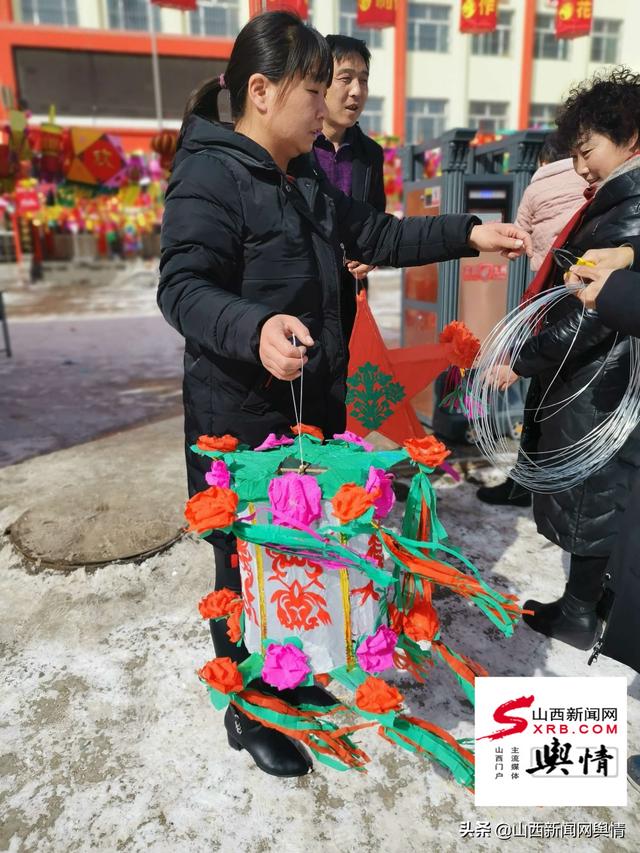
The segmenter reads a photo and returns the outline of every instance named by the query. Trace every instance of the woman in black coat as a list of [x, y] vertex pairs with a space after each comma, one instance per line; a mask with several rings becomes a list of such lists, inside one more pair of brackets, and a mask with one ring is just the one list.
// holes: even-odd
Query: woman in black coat
[[[189, 494], [206, 489], [206, 462], [187, 450], [200, 436], [230, 434], [254, 448], [271, 433], [286, 434], [297, 421], [291, 393], [300, 394], [298, 379], [304, 366], [303, 420], [331, 435], [345, 430], [347, 354], [341, 321], [339, 289], [342, 264], [345, 256], [368, 263], [409, 266], [473, 255], [479, 250], [498, 250], [514, 257], [531, 246], [527, 235], [510, 225], [484, 226], [472, 215], [397, 219], [346, 196], [323, 180], [309, 156], [298, 160], [289, 175], [289, 162], [310, 151], [325, 114], [324, 98], [334, 63], [326, 40], [292, 13], [272, 12], [254, 17], [238, 35], [225, 74], [207, 83], [190, 98], [166, 197], [158, 303], [165, 317], [185, 338], [184, 404]], [[224, 718], [230, 743], [237, 749], [246, 748], [263, 771], [280, 776], [303, 775], [312, 764], [294, 742], [279, 732], [254, 723], [230, 706]], [[216, 565], [216, 588], [241, 589], [234, 539], [212, 535]], [[216, 654], [240, 661], [247, 652], [228, 641], [223, 623], [210, 623]], [[222, 89], [228, 90], [235, 126], [233, 130], [219, 124], [217, 100]], [[287, 700], [323, 704], [323, 693], [319, 687], [303, 687]]]
[[[611, 330], [595, 312], [584, 312], [576, 298], [568, 297], [549, 311], [539, 332], [526, 342], [513, 366], [514, 375], [533, 379], [528, 392], [521, 447], [534, 461], [547, 453], [574, 444], [605, 419], [620, 400], [628, 384], [629, 340]], [[558, 137], [573, 154], [577, 172], [597, 191], [564, 246], [577, 257], [592, 249], [620, 246], [640, 235], [640, 159], [637, 155], [640, 132], [640, 76], [621, 70], [576, 88], [558, 116]], [[524, 608], [535, 612], [523, 618], [536, 631], [584, 649], [592, 647], [598, 630], [597, 606], [602, 596], [602, 580], [640, 459], [640, 442], [634, 433], [614, 459], [582, 483], [559, 493], [534, 494], [534, 515], [539, 533], [571, 554], [570, 574], [565, 592], [559, 600], [546, 605], [534, 600], [525, 601]], [[558, 266], [546, 286], [562, 285], [563, 272]]]

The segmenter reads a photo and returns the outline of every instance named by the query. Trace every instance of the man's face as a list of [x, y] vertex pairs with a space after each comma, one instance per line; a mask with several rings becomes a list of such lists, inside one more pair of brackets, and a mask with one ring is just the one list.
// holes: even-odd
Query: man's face
[[366, 104], [368, 93], [368, 86], [369, 72], [363, 58], [358, 54], [352, 54], [338, 62], [334, 60], [334, 71], [332, 83], [327, 92], [326, 103], [328, 114], [326, 119], [328, 123], [336, 127], [347, 128], [352, 127], [358, 120]]

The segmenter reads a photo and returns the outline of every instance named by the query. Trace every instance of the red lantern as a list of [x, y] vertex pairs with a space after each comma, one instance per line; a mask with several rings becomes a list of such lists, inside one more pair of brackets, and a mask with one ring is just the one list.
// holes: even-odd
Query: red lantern
[[176, 150], [177, 144], [177, 133], [172, 131], [163, 131], [152, 138], [150, 144], [153, 151], [159, 155], [162, 168], [170, 170]]
[[469, 33], [473, 34], [490, 32], [495, 30], [497, 26], [497, 0], [462, 0], [461, 6], [460, 23], [460, 31], [463, 33]]
[[395, 25], [396, 13], [396, 0], [358, 0], [357, 5], [357, 26], [364, 28], [383, 28]]
[[280, 10], [293, 12], [298, 15], [301, 19], [306, 20], [308, 19], [309, 10], [308, 5], [308, 0], [267, 0], [266, 5], [266, 11], [276, 11]]
[[559, 0], [556, 13], [556, 37], [564, 39], [590, 35], [593, 12], [593, 5], [592, 0]]

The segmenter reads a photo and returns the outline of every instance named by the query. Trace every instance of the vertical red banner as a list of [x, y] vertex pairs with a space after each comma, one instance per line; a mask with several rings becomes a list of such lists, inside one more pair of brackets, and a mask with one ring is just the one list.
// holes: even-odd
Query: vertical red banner
[[296, 13], [301, 19], [306, 20], [309, 14], [308, 0], [266, 0], [266, 11], [290, 11]]
[[358, 0], [357, 5], [357, 23], [358, 27], [367, 28], [382, 28], [396, 25], [396, 0]]
[[460, 25], [460, 32], [476, 34], [494, 31], [497, 26], [497, 0], [461, 0]]
[[590, 34], [593, 15], [593, 0], [559, 0], [556, 13], [556, 38], [573, 38]]

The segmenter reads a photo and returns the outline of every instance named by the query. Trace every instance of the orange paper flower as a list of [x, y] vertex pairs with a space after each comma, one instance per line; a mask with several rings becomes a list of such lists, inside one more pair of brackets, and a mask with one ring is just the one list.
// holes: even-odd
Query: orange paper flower
[[306, 434], [324, 441], [324, 434], [320, 429], [314, 426], [300, 423], [301, 424], [296, 424], [290, 427], [290, 429], [295, 435]]
[[383, 680], [374, 676], [370, 676], [356, 690], [355, 699], [357, 707], [364, 711], [375, 714], [381, 714], [399, 710], [403, 700], [402, 694], [394, 687], [388, 684]]
[[336, 493], [332, 500], [333, 511], [336, 517], [343, 524], [361, 516], [365, 512], [373, 505], [375, 500], [379, 495], [378, 489], [372, 492], [367, 492], [364, 488], [353, 483], [345, 483]]
[[451, 359], [451, 364], [463, 369], [471, 368], [480, 347], [480, 340], [472, 334], [465, 324], [459, 321], [452, 321], [442, 331], [439, 338], [440, 343], [445, 344], [450, 344], [452, 348]]
[[232, 610], [227, 621], [227, 635], [232, 643], [236, 643], [241, 639], [241, 633], [240, 620], [243, 608], [242, 601], [240, 598], [233, 605]]
[[417, 462], [430, 468], [434, 468], [441, 464], [446, 457], [450, 455], [451, 451], [447, 449], [445, 445], [433, 436], [429, 435], [419, 439], [415, 437], [404, 442], [404, 446], [412, 459]]
[[212, 660], [205, 664], [197, 674], [212, 687], [222, 693], [227, 694], [238, 692], [243, 689], [243, 684], [242, 677], [235, 662], [227, 657], [220, 657]]
[[403, 631], [408, 637], [416, 642], [423, 641], [432, 641], [439, 629], [439, 621], [436, 612], [431, 603], [424, 599], [416, 597], [413, 605], [409, 612], [403, 616]]
[[238, 503], [238, 495], [230, 489], [213, 486], [204, 491], [197, 493], [190, 498], [185, 507], [185, 517], [189, 523], [189, 530], [202, 533], [208, 530], [228, 527], [233, 523]]
[[236, 450], [238, 446], [238, 439], [230, 435], [226, 434], [222, 436], [209, 436], [203, 435], [199, 437], [196, 443], [197, 447], [202, 450], [209, 451], [232, 452]]
[[226, 588], [222, 588], [207, 595], [199, 602], [198, 607], [200, 613], [203, 619], [215, 619], [229, 615], [233, 610], [237, 601], [241, 605], [242, 601], [238, 593]]

